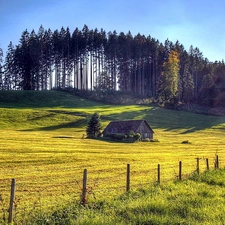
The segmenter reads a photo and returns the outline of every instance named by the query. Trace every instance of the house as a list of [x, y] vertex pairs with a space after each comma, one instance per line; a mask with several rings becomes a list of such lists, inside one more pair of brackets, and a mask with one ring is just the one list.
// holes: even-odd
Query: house
[[132, 130], [134, 133], [139, 133], [141, 134], [141, 138], [144, 139], [146, 138], [153, 139], [153, 134], [154, 132], [147, 122], [144, 120], [127, 120], [125, 121], [114, 121], [110, 122], [106, 128], [104, 129], [103, 133], [104, 137], [106, 134], [119, 133], [120, 133], [128, 135]]

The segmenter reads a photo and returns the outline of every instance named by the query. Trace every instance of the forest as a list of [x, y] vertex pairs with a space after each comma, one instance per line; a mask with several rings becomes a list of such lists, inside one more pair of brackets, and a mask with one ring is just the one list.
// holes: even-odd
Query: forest
[[61, 89], [71, 88], [77, 90], [100, 91], [104, 93], [115, 91], [122, 91], [126, 93], [131, 93], [154, 99], [160, 102], [181, 103], [188, 104], [194, 103], [205, 106], [214, 107], [225, 107], [225, 65], [223, 61], [210, 62], [197, 47], [190, 46], [187, 51], [179, 41], [173, 43], [167, 39], [163, 44], [156, 39], [150, 36], [146, 36], [139, 33], [134, 36], [128, 31], [127, 33], [108, 32], [102, 29], [89, 29], [87, 25], [83, 25], [82, 31], [76, 28], [72, 33], [69, 28], [52, 31], [41, 26], [36, 34], [34, 30], [30, 32], [27, 30], [23, 31], [18, 45], [14, 46], [12, 42], [9, 43], [5, 58], [0, 48], [0, 90], [48, 90], [60, 88]]

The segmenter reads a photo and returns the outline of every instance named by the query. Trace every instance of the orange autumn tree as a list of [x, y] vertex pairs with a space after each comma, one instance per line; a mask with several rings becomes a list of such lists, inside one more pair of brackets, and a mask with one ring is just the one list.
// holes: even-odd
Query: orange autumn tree
[[179, 62], [180, 62], [179, 58], [179, 54], [175, 50], [171, 50], [170, 54], [169, 52], [168, 60], [163, 63], [163, 71], [160, 77], [159, 76], [158, 88], [158, 92], [160, 101], [164, 102], [168, 102], [174, 104], [177, 102], [178, 98], [178, 93], [179, 73]]

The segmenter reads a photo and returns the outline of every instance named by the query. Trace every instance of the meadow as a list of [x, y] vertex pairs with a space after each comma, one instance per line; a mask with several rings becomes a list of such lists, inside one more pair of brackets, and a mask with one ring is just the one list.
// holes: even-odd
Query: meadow
[[[220, 158], [220, 167], [224, 167], [225, 163], [224, 139], [225, 129], [225, 117], [211, 116], [172, 110], [161, 108], [156, 105], [107, 105], [87, 100], [80, 97], [61, 92], [50, 91], [32, 92], [0, 91], [0, 175], [0, 189], [3, 221], [7, 210], [9, 199], [11, 178], [16, 178], [16, 197], [15, 204], [17, 221], [21, 221], [30, 216], [36, 217], [36, 211], [47, 214], [65, 206], [79, 201], [82, 187], [82, 177], [84, 168], [88, 170], [88, 202], [93, 203], [108, 200], [112, 205], [113, 210], [118, 199], [123, 198], [123, 202], [129, 201], [129, 195], [124, 194], [126, 189], [126, 165], [131, 164], [131, 189], [133, 194], [141, 197], [132, 202], [132, 206], [139, 204], [137, 208], [141, 208], [140, 199], [144, 198], [142, 192], [137, 190], [151, 189], [156, 183], [157, 177], [157, 164], [161, 165], [161, 178], [164, 189], [178, 190], [185, 183], [175, 186], [167, 183], [177, 179], [179, 161], [183, 162], [183, 172], [184, 176], [193, 174], [196, 168], [196, 157], [201, 158], [200, 163], [201, 172], [205, 172], [205, 158], [209, 159], [210, 166], [212, 170], [216, 153]], [[89, 118], [94, 112], [98, 112], [101, 117], [103, 129], [111, 120], [145, 119], [150, 125], [154, 131], [154, 137], [160, 142], [143, 142], [131, 143], [113, 142], [102, 139], [85, 139], [85, 131]], [[94, 222], [92, 212], [88, 210], [86, 216], [92, 218], [92, 223], [85, 219], [80, 223], [72, 222], [68, 224], [115, 224], [110, 216], [104, 217], [103, 212], [99, 213], [105, 218], [100, 217]], [[158, 185], [151, 193], [156, 193], [159, 205], [165, 204], [161, 209], [168, 205], [159, 194], [163, 191]], [[134, 223], [129, 219], [126, 224], [145, 224], [140, 221]], [[179, 219], [177, 223], [170, 224], [191, 224]], [[161, 222], [151, 224], [167, 224], [166, 216]], [[193, 186], [192, 181], [186, 181], [186, 187]], [[190, 144], [181, 144], [185, 140], [189, 140]], [[117, 224], [124, 224], [124, 221], [117, 221]], [[216, 190], [211, 195], [216, 198]], [[124, 216], [129, 210], [121, 212]], [[211, 208], [207, 208], [205, 214], [209, 212]], [[197, 197], [197, 193], [193, 188], [193, 192]], [[188, 195], [187, 189], [183, 195]], [[131, 214], [125, 217], [130, 218]], [[218, 194], [222, 190], [217, 190]], [[170, 197], [175, 199], [175, 195]]]

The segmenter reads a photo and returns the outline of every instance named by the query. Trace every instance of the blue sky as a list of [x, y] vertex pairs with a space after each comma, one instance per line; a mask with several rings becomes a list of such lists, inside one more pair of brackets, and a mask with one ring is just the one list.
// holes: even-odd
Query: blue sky
[[52, 30], [69, 27], [71, 32], [77, 27], [81, 30], [85, 23], [91, 29], [102, 28], [107, 32], [116, 30], [118, 33], [122, 32], [126, 33], [130, 30], [133, 36], [138, 33], [148, 35], [159, 40], [160, 42], [164, 42], [167, 38], [173, 42], [179, 41], [188, 50], [191, 45], [198, 47], [205, 57], [212, 61], [225, 59], [225, 0], [219, 0], [215, 1], [207, 0], [110, 0], [19, 0], [0, 0], [0, 46], [4, 51], [4, 57], [10, 40], [17, 45], [23, 31], [27, 28], [30, 33], [33, 29], [37, 32], [41, 24], [46, 29], [50, 28]]

